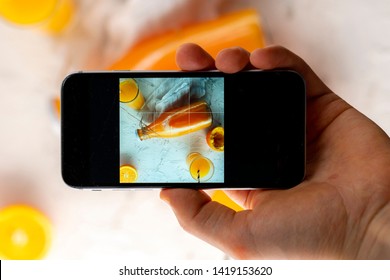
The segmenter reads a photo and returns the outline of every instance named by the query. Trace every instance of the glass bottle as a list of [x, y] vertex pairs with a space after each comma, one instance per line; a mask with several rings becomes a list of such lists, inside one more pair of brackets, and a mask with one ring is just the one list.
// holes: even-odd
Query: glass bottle
[[141, 140], [157, 137], [164, 138], [176, 137], [191, 133], [210, 126], [212, 123], [212, 112], [208, 104], [204, 101], [199, 101], [194, 103], [163, 112], [158, 118], [148, 125], [137, 130], [137, 134]]

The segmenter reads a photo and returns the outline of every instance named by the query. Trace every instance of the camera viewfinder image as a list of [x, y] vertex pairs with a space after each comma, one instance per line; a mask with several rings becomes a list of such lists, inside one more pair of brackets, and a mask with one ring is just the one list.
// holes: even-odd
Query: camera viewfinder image
[[204, 182], [224, 183], [224, 79], [220, 77], [185, 77], [183, 78], [119, 78], [120, 134], [120, 183], [200, 183]]

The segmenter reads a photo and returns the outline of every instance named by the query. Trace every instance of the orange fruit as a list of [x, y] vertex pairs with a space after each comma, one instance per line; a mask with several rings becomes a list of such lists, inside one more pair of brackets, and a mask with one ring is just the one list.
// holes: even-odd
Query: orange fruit
[[138, 177], [138, 175], [137, 171], [133, 166], [129, 165], [122, 165], [120, 168], [120, 183], [132, 183], [136, 181]]
[[21, 260], [33, 260], [42, 259], [46, 254], [51, 242], [51, 224], [47, 218], [42, 213], [35, 209], [24, 205], [12, 205], [0, 211], [0, 259]]
[[220, 126], [218, 126], [209, 131], [206, 136], [206, 141], [210, 148], [216, 151], [224, 151], [224, 128]]

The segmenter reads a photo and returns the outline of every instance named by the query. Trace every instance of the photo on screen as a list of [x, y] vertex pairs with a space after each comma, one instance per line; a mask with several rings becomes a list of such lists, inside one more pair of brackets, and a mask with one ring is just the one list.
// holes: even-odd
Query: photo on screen
[[144, 78], [120, 78], [118, 82], [120, 115], [120, 183], [224, 183], [224, 78], [220, 77]]

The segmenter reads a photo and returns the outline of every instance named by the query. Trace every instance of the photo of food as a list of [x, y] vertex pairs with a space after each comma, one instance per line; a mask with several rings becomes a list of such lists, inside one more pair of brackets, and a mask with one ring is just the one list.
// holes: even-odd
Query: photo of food
[[193, 183], [199, 182], [220, 183], [224, 182], [224, 81], [222, 77], [146, 78], [119, 78], [120, 132], [120, 183]]

